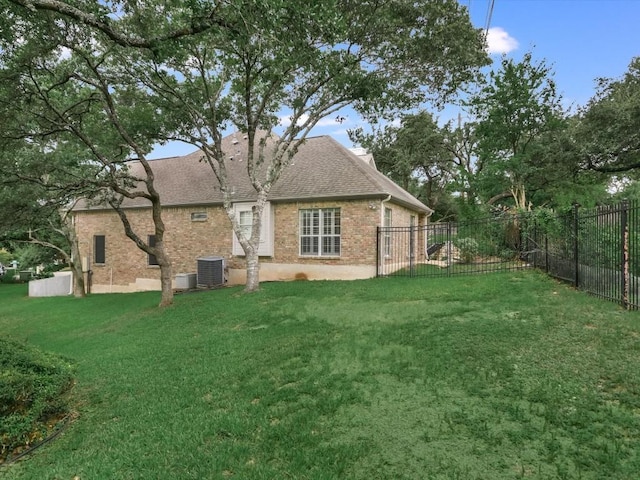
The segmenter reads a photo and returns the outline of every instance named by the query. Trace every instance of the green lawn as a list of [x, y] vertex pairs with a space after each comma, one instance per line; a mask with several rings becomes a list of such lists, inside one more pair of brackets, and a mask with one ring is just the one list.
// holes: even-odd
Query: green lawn
[[640, 470], [640, 313], [623, 311], [617, 305], [586, 296], [533, 271], [434, 279], [390, 278], [351, 282], [301, 282], [264, 284], [261, 292], [248, 296], [233, 288], [177, 296], [175, 307], [158, 310], [158, 293], [97, 295], [84, 300], [69, 298], [28, 299], [25, 285], [0, 285], [0, 335], [27, 342], [76, 361], [77, 383], [73, 391], [78, 418], [55, 440], [22, 461], [0, 469], [2, 479], [307, 479], [636, 479]]

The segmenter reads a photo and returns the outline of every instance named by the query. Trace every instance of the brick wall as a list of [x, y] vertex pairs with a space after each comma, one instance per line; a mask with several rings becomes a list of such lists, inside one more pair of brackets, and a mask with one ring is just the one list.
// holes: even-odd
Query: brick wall
[[[376, 265], [376, 227], [381, 224], [384, 205], [393, 208], [393, 225], [409, 226], [409, 216], [414, 213], [400, 206], [375, 200], [345, 201], [300, 202], [273, 205], [273, 212], [275, 231], [274, 256], [261, 258], [261, 263], [312, 265]], [[134, 243], [125, 236], [123, 227], [117, 215], [110, 211], [84, 211], [76, 213], [76, 224], [82, 257], [91, 257], [94, 284], [105, 284], [124, 285], [135, 282], [137, 278], [160, 279], [158, 266], [147, 266], [147, 255], [136, 247]], [[244, 267], [244, 258], [232, 255], [232, 241], [231, 224], [222, 207], [181, 207], [164, 209], [163, 220], [166, 226], [165, 241], [167, 251], [173, 263], [173, 274], [196, 271], [196, 258], [210, 255], [223, 256], [228, 266], [235, 269]], [[299, 210], [309, 208], [341, 208], [341, 255], [337, 257], [304, 257], [299, 255]], [[134, 229], [144, 240], [155, 231], [149, 209], [128, 210], [128, 216]], [[93, 235], [105, 235], [105, 260], [103, 265], [93, 264]], [[206, 221], [192, 221], [191, 213], [206, 213]], [[421, 221], [416, 214], [416, 222]]]

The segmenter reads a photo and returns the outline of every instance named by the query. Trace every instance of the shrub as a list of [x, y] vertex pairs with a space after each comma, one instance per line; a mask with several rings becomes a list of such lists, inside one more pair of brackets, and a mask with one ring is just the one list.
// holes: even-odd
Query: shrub
[[454, 245], [459, 249], [460, 253], [461, 261], [464, 263], [469, 263], [473, 262], [477, 255], [479, 251], [479, 247], [478, 243], [475, 239], [466, 237], [468, 238], [459, 238], [455, 240]]
[[0, 276], [0, 283], [16, 283], [15, 276], [18, 272], [14, 269], [5, 269], [5, 271], [4, 275]]
[[505, 261], [509, 261], [517, 259], [518, 256], [516, 252], [510, 249], [505, 248], [500, 251], [498, 255], [501, 260]]
[[9, 456], [22, 448], [37, 442], [47, 435], [52, 420], [61, 419], [68, 411], [67, 394], [73, 383], [72, 367], [69, 362], [60, 357], [40, 351], [30, 346], [9, 340], [0, 338], [0, 463]]

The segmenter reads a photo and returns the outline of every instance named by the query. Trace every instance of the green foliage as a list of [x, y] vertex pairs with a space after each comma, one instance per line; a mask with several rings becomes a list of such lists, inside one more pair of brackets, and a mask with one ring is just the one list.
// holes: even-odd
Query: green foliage
[[[555, 165], [548, 165], [542, 148], [554, 133], [564, 128], [564, 113], [561, 106], [561, 98], [556, 89], [552, 69], [543, 61], [533, 62], [532, 53], [526, 53], [520, 63], [506, 57], [501, 60], [501, 69], [491, 72], [487, 83], [470, 99], [470, 105], [478, 120], [476, 132], [479, 141], [477, 154], [483, 167], [478, 178], [485, 201], [490, 203], [495, 195], [509, 194], [516, 209], [528, 209], [531, 205], [529, 191], [546, 187], [549, 180], [556, 177]], [[537, 143], [543, 139], [545, 143]]]
[[14, 283], [16, 282], [15, 277], [17, 275], [17, 271], [14, 269], [9, 268], [5, 269], [5, 274], [2, 276], [0, 276], [0, 283]]
[[10, 261], [14, 259], [14, 255], [7, 250], [3, 248], [0, 248], [0, 263], [4, 265], [5, 267], [9, 265]]
[[414, 195], [435, 211], [432, 219], [438, 219], [450, 215], [454, 209], [454, 204], [447, 186], [454, 176], [452, 153], [446, 148], [444, 132], [437, 124], [430, 113], [423, 111], [418, 113], [403, 116], [399, 127], [387, 125], [375, 134], [367, 134], [361, 129], [350, 132], [352, 140], [364, 147], [373, 155], [378, 169]]
[[73, 370], [68, 361], [58, 356], [40, 351], [34, 347], [0, 337], [0, 463], [23, 447], [27, 447], [43, 438], [62, 416], [68, 413], [67, 394], [73, 383]]
[[640, 165], [640, 56], [632, 60], [626, 73], [619, 79], [600, 79], [597, 93], [579, 113], [574, 134], [577, 159], [581, 167], [603, 172], [616, 173], [635, 171]]
[[477, 241], [473, 238], [461, 238], [459, 237], [455, 239], [454, 244], [460, 251], [461, 261], [464, 263], [472, 263], [475, 259], [480, 251], [479, 245]]
[[526, 214], [517, 215], [507, 212], [486, 214], [469, 221], [460, 222], [457, 226], [458, 241], [462, 240], [467, 241], [473, 239], [472, 249], [474, 255], [467, 258], [482, 257], [480, 262], [486, 261], [492, 257], [498, 257], [504, 260], [512, 260], [520, 255], [522, 244], [522, 233], [528, 224], [530, 216]]
[[[16, 149], [37, 150], [56, 161], [36, 164], [62, 167], [65, 188], [71, 178], [81, 180], [75, 187], [86, 197], [104, 193], [118, 204], [121, 195], [147, 198], [159, 209], [160, 202], [145, 158], [154, 144], [177, 140], [199, 147], [218, 180], [228, 213], [232, 202], [221, 145], [222, 134], [232, 125], [248, 136], [245, 158], [248, 176], [257, 194], [256, 223], [248, 239], [230, 212], [230, 218], [249, 262], [258, 262], [257, 247], [260, 236], [260, 214], [271, 188], [316, 123], [349, 105], [371, 121], [422, 105], [428, 100], [441, 105], [464, 83], [473, 80], [479, 67], [488, 63], [482, 31], [473, 27], [466, 9], [455, 0], [399, 2], [322, 1], [303, 3], [279, 0], [211, 2], [204, 1], [123, 3], [50, 2], [35, 0], [22, 9], [23, 2], [9, 1], [10, 15], [5, 27], [10, 34], [0, 36], [0, 77], [4, 86], [0, 93], [0, 106], [11, 121], [9, 138], [30, 140]], [[136, 157], [147, 169], [144, 188], [131, 192], [134, 180], [127, 178], [123, 162]], [[153, 251], [129, 228], [126, 233], [139, 247], [160, 259], [160, 266], [167, 265], [165, 253]], [[257, 289], [257, 269], [248, 269], [247, 289]], [[165, 229], [156, 210], [154, 217], [159, 247]], [[263, 137], [277, 131], [267, 152]], [[279, 120], [283, 112], [291, 116], [286, 126]], [[68, 50], [61, 56], [60, 44]]]
[[17, 244], [15, 251], [15, 257], [21, 270], [25, 270], [32, 269], [42, 264], [47, 265], [52, 264], [54, 260], [58, 258], [59, 254], [53, 250], [40, 245], [30, 244]]

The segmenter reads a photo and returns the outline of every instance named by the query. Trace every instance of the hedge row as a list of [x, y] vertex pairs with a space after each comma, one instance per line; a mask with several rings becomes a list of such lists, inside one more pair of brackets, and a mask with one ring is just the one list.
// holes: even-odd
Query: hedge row
[[73, 384], [73, 368], [70, 362], [58, 356], [40, 351], [33, 347], [0, 337], [0, 463], [24, 449], [44, 439], [58, 421], [65, 417], [69, 410], [68, 403], [68, 393]]

